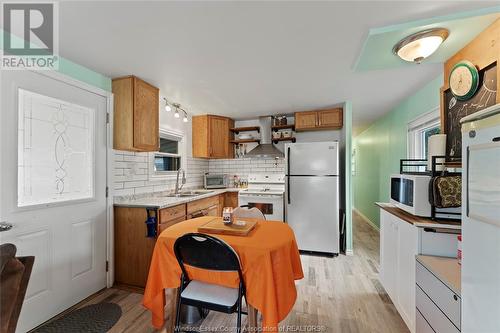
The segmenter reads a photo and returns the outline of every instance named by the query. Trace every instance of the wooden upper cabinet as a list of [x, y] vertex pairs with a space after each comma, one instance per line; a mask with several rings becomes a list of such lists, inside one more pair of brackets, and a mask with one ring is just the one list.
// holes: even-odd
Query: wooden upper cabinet
[[295, 126], [296, 130], [316, 129], [317, 125], [317, 112], [315, 111], [308, 111], [304, 112], [299, 112], [295, 113]]
[[231, 119], [226, 117], [211, 115], [203, 115], [199, 116], [193, 116], [192, 121], [192, 147], [193, 157], [202, 158], [234, 158], [234, 153], [232, 145], [230, 141], [233, 139], [233, 135], [230, 131], [230, 128], [234, 127], [234, 121]]
[[337, 129], [341, 129], [343, 126], [343, 112], [342, 108], [336, 108], [332, 109], [314, 111], [296, 112], [295, 115], [295, 130], [298, 131], [316, 130]]
[[113, 148], [118, 150], [135, 151], [158, 151], [159, 143], [159, 89], [140, 79], [134, 76], [120, 77], [112, 80], [112, 89], [114, 96], [114, 122], [113, 126], [114, 140]]
[[340, 107], [335, 109], [325, 110], [318, 111], [318, 127], [323, 128], [335, 129], [339, 129], [342, 128], [343, 122], [343, 111]]

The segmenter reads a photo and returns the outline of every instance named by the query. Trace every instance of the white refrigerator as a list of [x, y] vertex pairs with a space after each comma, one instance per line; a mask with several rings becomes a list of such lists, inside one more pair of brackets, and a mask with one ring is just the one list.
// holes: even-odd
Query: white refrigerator
[[286, 175], [285, 211], [286, 221], [294, 231], [299, 249], [306, 252], [333, 254], [339, 254], [339, 149], [338, 142], [315, 142], [313, 143], [297, 143], [285, 145]]
[[462, 332], [500, 332], [500, 104], [462, 118], [462, 165], [463, 169], [462, 214], [462, 250], [461, 289], [462, 303], [461, 328]]

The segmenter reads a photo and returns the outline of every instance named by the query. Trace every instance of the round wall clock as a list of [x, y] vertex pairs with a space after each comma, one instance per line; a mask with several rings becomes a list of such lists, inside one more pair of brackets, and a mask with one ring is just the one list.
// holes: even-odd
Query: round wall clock
[[476, 67], [469, 61], [464, 60], [459, 62], [455, 64], [451, 71], [449, 79], [449, 83], [452, 94], [459, 100], [465, 100], [469, 99], [474, 95], [478, 88], [479, 80], [479, 73]]

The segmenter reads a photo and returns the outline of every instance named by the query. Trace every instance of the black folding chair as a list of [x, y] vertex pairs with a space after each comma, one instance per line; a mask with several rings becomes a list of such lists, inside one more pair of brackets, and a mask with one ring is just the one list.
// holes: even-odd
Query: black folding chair
[[[242, 310], [242, 299], [245, 295], [245, 291], [244, 282], [239, 257], [232, 247], [220, 239], [205, 234], [195, 233], [189, 233], [177, 239], [174, 245], [174, 251], [177, 259], [182, 271], [180, 288], [177, 300], [177, 308], [175, 326], [175, 332], [180, 332], [180, 323], [181, 305], [184, 304], [206, 309], [230, 314], [236, 312], [238, 313], [237, 322], [237, 333], [241, 332], [241, 320]], [[184, 265], [207, 270], [231, 272], [238, 272], [239, 278], [239, 284], [238, 288], [231, 288], [190, 279]]]

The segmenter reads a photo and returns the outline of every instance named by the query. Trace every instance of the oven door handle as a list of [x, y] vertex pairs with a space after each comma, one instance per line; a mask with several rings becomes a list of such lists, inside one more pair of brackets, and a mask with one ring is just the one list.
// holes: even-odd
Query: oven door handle
[[283, 196], [273, 195], [261, 195], [241, 194], [240, 193], [239, 198], [251, 198], [255, 200], [260, 199], [281, 199], [282, 197]]

